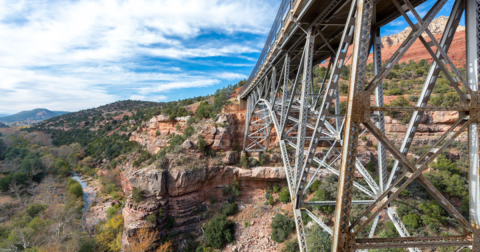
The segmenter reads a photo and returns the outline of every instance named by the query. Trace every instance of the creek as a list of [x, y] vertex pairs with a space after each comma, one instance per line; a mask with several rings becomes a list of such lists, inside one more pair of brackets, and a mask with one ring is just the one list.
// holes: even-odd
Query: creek
[[83, 198], [84, 204], [82, 208], [83, 213], [84, 212], [88, 211], [89, 208], [92, 203], [92, 202], [95, 197], [95, 191], [93, 191], [93, 198], [92, 195], [87, 192], [91, 190], [86, 190], [86, 188], [90, 188], [87, 183], [87, 182], [83, 180], [83, 176], [75, 172], [72, 172], [71, 178], [79, 182], [82, 187], [83, 193]]

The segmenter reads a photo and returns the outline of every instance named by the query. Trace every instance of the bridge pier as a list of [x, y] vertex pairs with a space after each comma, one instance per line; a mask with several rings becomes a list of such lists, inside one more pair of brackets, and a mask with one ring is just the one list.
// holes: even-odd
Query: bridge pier
[[239, 103], [239, 108], [240, 110], [244, 110], [247, 109], [247, 105], [248, 99], [243, 99], [239, 96], [237, 96], [237, 99]]

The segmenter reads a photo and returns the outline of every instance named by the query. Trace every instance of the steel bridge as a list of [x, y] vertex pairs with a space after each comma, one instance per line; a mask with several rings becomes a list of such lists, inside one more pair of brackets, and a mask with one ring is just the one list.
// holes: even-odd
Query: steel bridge
[[[480, 46], [479, 34], [480, 0], [437, 0], [423, 17], [414, 9], [425, 1], [423, 0], [283, 0], [261, 55], [247, 82], [241, 90], [238, 97], [241, 106], [247, 109], [247, 114], [244, 151], [266, 152], [272, 130], [277, 134], [292, 201], [293, 210], [300, 251], [309, 251], [306, 239], [306, 229], [302, 220], [302, 214], [307, 215], [326, 232], [332, 236], [332, 251], [356, 251], [383, 248], [403, 248], [412, 251], [445, 246], [455, 246], [457, 252], [465, 248], [480, 252], [480, 237], [479, 148], [478, 125], [480, 118], [480, 94], [478, 90]], [[418, 181], [438, 204], [463, 228], [462, 236], [412, 237], [396, 212], [394, 201], [400, 201], [398, 194], [414, 181]], [[468, 134], [469, 184], [469, 220], [462, 215], [432, 184], [423, 174], [431, 162], [461, 134]], [[433, 59], [416, 106], [408, 107], [384, 107], [383, 86], [382, 82], [416, 40], [420, 40]], [[458, 120], [421, 156], [414, 161], [409, 152], [422, 116], [426, 111], [458, 111]], [[413, 29], [390, 59], [381, 59], [380, 28], [401, 15]], [[403, 141], [399, 148], [386, 138], [384, 115], [385, 111], [412, 111], [412, 116]], [[374, 179], [357, 158], [358, 138], [367, 132], [378, 140], [378, 181]], [[466, 78], [461, 75], [447, 54], [457, 27], [464, 14], [466, 22], [466, 50], [467, 74]], [[321, 180], [327, 173], [339, 176], [336, 201], [305, 201], [305, 193], [315, 180]], [[432, 106], [429, 102], [437, 78], [442, 73], [459, 96], [461, 106], [453, 107]], [[444, 32], [439, 42], [427, 27], [447, 2], [454, 4]], [[339, 99], [339, 82], [341, 70], [344, 65], [350, 68], [346, 111], [341, 111]], [[400, 237], [396, 238], [378, 238], [377, 233], [380, 216], [391, 219]], [[335, 205], [333, 229], [308, 208], [317, 205]], [[323, 62], [329, 63], [327, 73], [319, 83], [313, 83], [313, 67]], [[374, 57], [374, 76], [366, 76], [368, 56]], [[395, 159], [393, 169], [388, 173], [386, 162], [387, 153]], [[354, 214], [351, 207], [364, 205], [360, 213]]]

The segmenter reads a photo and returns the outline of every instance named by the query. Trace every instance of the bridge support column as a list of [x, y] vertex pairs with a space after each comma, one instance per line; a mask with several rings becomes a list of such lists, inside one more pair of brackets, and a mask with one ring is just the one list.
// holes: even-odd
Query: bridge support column
[[239, 103], [239, 109], [242, 110], [247, 109], [247, 104], [248, 100], [246, 99], [241, 99], [239, 95], [237, 98], [237, 99]]
[[[470, 209], [469, 213], [470, 217], [470, 221], [474, 229], [473, 236], [473, 244], [472, 251], [480, 251], [480, 196], [480, 185], [479, 144], [478, 123], [474, 122], [469, 125], [468, 132], [469, 181], [469, 199]], [[480, 51], [479, 44], [479, 31], [480, 5], [480, 1], [476, 0], [467, 0], [465, 8], [466, 16], [466, 45], [467, 67], [467, 81], [472, 93], [478, 93], [479, 63], [479, 55]], [[470, 100], [473, 102], [474, 98]]]
[[362, 91], [365, 78], [369, 48], [370, 35], [372, 16], [372, 12], [374, 4], [373, 0], [357, 0], [357, 4], [353, 45], [351, 71], [348, 94], [347, 107], [345, 114], [345, 125], [341, 158], [341, 165], [339, 171], [337, 202], [335, 211], [335, 215], [332, 246], [332, 252], [338, 252], [355, 251], [355, 237], [351, 234], [350, 227], [350, 218], [351, 204], [353, 193], [353, 187], [357, 150], [358, 137], [360, 133], [361, 122], [365, 120], [369, 121], [369, 110], [370, 98], [369, 93]]

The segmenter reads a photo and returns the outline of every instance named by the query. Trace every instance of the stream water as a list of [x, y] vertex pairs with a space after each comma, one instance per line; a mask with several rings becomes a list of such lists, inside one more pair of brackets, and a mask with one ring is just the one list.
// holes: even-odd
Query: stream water
[[[92, 203], [91, 195], [84, 189], [88, 187], [88, 186], [87, 182], [83, 180], [83, 178], [80, 174], [73, 172], [71, 176], [70, 177], [75, 180], [79, 182], [82, 187], [83, 191], [83, 196], [84, 206], [82, 207], [82, 211], [85, 212], [87, 211]], [[94, 194], [96, 193], [94, 192], [93, 192]]]

